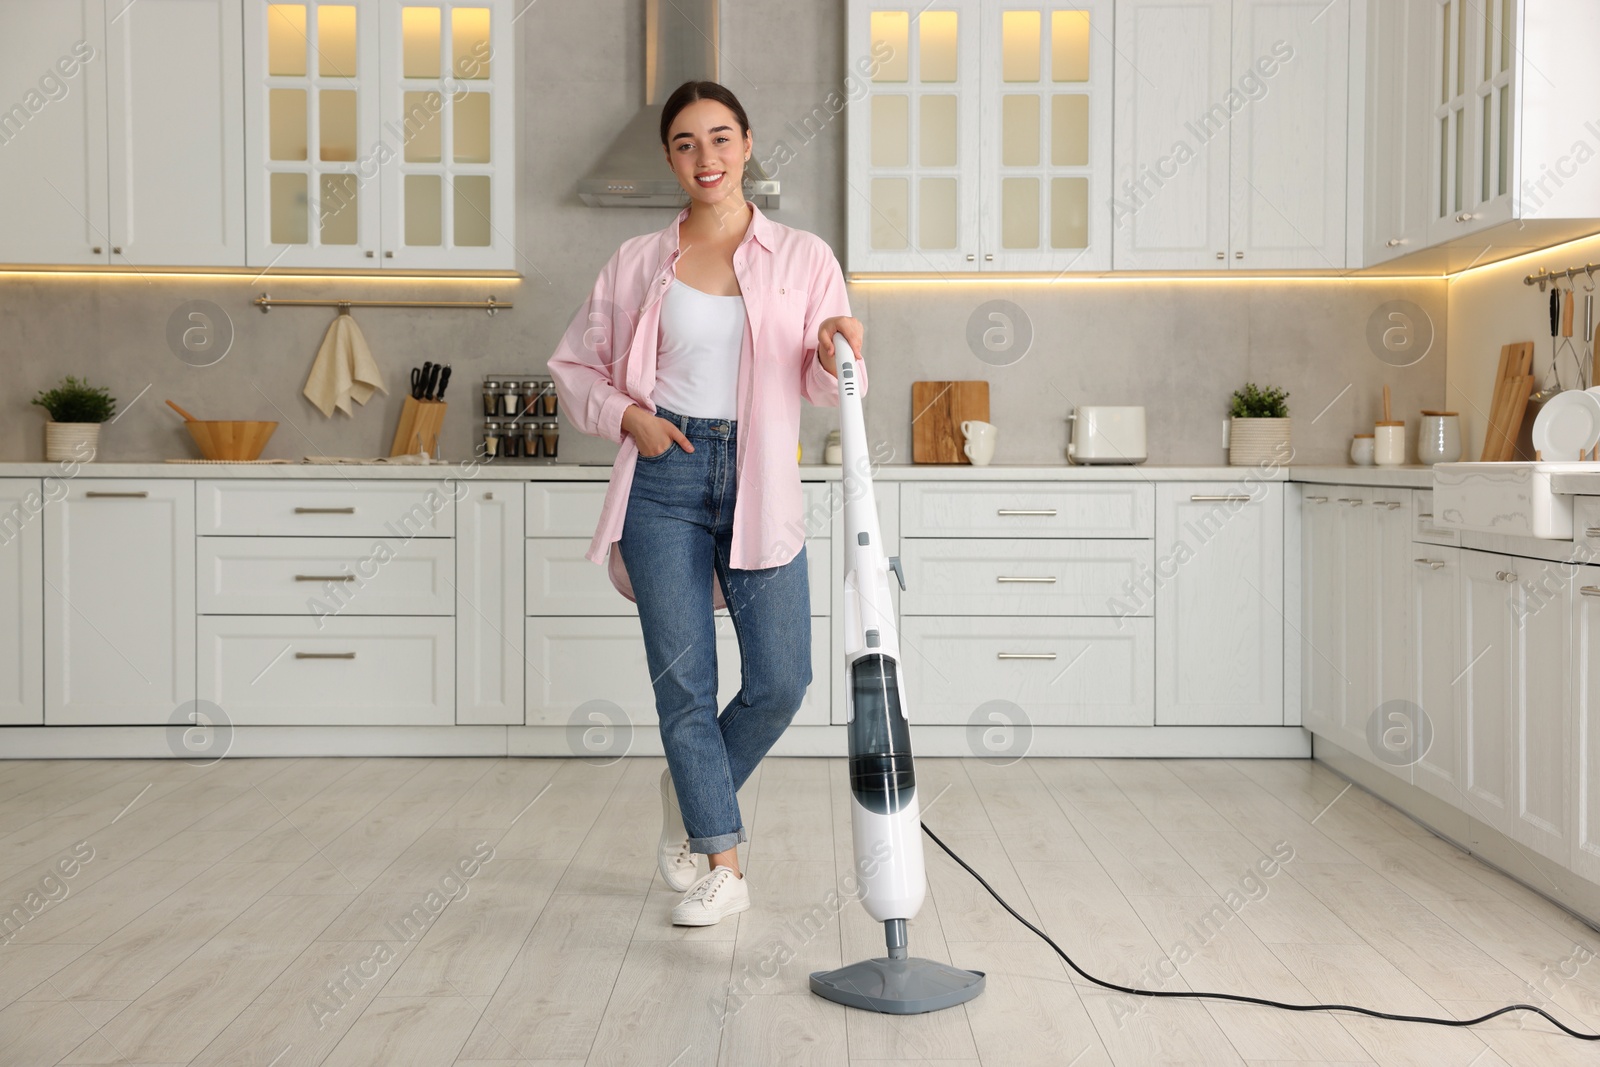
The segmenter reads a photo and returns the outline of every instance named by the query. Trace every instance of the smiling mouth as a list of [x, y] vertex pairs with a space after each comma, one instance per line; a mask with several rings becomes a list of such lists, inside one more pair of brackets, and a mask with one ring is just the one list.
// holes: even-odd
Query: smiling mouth
[[724, 175], [724, 172], [716, 172], [711, 174], [695, 175], [696, 182], [703, 187], [712, 187], [718, 184]]

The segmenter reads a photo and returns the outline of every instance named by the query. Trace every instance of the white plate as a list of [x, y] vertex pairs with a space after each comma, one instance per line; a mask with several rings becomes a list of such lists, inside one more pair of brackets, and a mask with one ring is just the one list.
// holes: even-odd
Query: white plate
[[1600, 391], [1566, 390], [1546, 402], [1536, 418], [1532, 433], [1533, 446], [1545, 460], [1563, 460], [1576, 459], [1600, 442]]

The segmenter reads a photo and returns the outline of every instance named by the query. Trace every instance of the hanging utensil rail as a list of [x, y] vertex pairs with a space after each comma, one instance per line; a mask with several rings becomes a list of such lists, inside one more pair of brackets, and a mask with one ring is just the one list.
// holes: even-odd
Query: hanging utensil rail
[[1581, 273], [1588, 274], [1592, 283], [1595, 270], [1600, 269], [1600, 264], [1594, 263], [1587, 263], [1580, 267], [1572, 267], [1564, 270], [1550, 271], [1541, 268], [1538, 273], [1525, 276], [1523, 284], [1531, 286], [1537, 284], [1541, 292], [1545, 291], [1547, 285], [1562, 277], [1570, 279]]
[[264, 293], [253, 301], [265, 315], [273, 306], [326, 307], [336, 307], [343, 311], [356, 307], [421, 308], [446, 308], [483, 310], [493, 316], [498, 310], [513, 308], [513, 302], [499, 301], [491, 294], [486, 301], [427, 301], [405, 300], [329, 300], [273, 298]]

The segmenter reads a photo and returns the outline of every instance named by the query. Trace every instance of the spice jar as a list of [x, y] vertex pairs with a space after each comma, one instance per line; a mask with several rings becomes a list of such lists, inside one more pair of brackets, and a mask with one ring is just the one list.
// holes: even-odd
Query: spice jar
[[483, 404], [485, 416], [496, 416], [499, 412], [501, 383], [497, 380], [486, 379], [483, 384]]
[[495, 458], [499, 453], [499, 445], [501, 433], [501, 423], [491, 420], [485, 422], [483, 443], [484, 447], [484, 455], [488, 458]]
[[558, 398], [552, 379], [545, 383], [542, 414], [546, 417], [555, 417], [558, 412]]
[[530, 459], [539, 457], [540, 435], [540, 424], [530, 420], [522, 425], [523, 447], [523, 454]]
[[541, 436], [543, 441], [543, 453], [546, 458], [556, 458], [558, 454], [559, 428], [559, 423], [555, 421], [547, 421], [542, 424]]

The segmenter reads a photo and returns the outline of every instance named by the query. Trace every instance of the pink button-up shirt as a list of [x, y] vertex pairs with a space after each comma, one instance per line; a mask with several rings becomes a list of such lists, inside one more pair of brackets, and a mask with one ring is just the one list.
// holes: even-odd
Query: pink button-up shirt
[[[747, 324], [739, 362], [737, 471], [730, 565], [739, 570], [779, 566], [795, 558], [804, 541], [803, 498], [796, 455], [802, 397], [815, 406], [838, 406], [838, 380], [816, 358], [819, 325], [830, 317], [851, 315], [842, 272], [830, 247], [816, 235], [773, 222], [752, 204], [749, 227], [732, 260], [745, 304]], [[631, 403], [652, 412], [662, 295], [675, 277], [680, 223], [689, 215], [687, 206], [666, 229], [626, 240], [601, 271], [588, 301], [580, 308], [547, 366], [569, 421], [581, 432], [620, 443], [597, 528], [585, 558], [606, 565], [613, 585], [629, 600], [635, 599], [616, 543], [623, 527], [638, 447], [621, 427], [623, 413]], [[713, 573], [712, 595], [715, 608], [726, 607], [720, 586]], [[868, 383], [864, 362], [858, 366], [863, 397]]]

